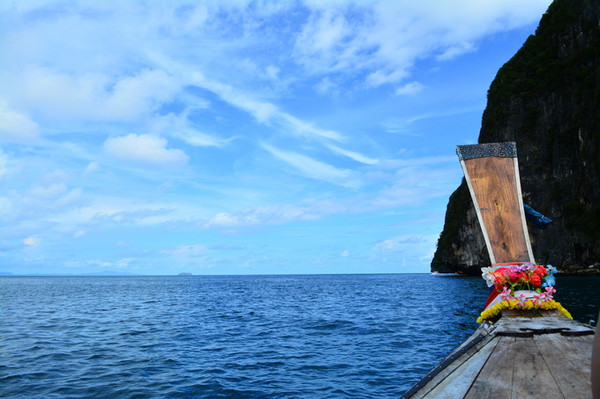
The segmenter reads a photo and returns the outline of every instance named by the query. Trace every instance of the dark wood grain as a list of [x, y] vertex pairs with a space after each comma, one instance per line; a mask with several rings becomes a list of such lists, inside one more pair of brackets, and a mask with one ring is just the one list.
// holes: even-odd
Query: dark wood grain
[[520, 206], [514, 162], [512, 158], [489, 157], [473, 159], [465, 161], [465, 165], [479, 208], [490, 242], [496, 263], [513, 262], [526, 262], [531, 261], [527, 249], [525, 234]]

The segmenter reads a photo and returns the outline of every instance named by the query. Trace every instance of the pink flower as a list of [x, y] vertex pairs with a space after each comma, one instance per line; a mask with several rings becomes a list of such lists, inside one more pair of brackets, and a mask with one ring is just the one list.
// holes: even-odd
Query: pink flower
[[510, 301], [515, 299], [511, 294], [511, 289], [505, 286], [500, 296], [502, 300]]
[[519, 302], [518, 302], [517, 306], [524, 307], [526, 305], [526, 301], [527, 299], [524, 293], [520, 294], [518, 298], [517, 298]]
[[557, 291], [551, 286], [547, 287], [545, 287], [547, 298], [548, 296], [548, 300], [553, 300], [553, 294]]

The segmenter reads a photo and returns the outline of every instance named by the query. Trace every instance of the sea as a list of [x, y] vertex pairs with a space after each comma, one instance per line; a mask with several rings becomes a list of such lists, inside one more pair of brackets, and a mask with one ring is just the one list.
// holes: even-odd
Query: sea
[[[368, 275], [171, 276], [129, 277], [0, 277], [0, 398], [398, 398], [455, 348], [475, 331], [477, 318], [489, 292], [482, 278], [422, 274], [376, 274]], [[600, 307], [600, 277], [574, 277], [557, 275], [556, 297], [580, 322], [596, 321]]]

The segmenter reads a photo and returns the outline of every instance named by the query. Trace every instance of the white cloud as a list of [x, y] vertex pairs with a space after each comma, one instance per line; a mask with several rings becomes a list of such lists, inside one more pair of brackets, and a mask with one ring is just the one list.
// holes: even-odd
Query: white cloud
[[4, 177], [7, 174], [8, 170], [8, 155], [2, 152], [1, 148], [0, 150], [0, 179]]
[[145, 115], [154, 110], [166, 101], [170, 100], [179, 88], [179, 84], [170, 76], [165, 72], [161, 70], [143, 70], [135, 76], [127, 76], [118, 80], [107, 94], [103, 110], [106, 119], [108, 117], [125, 120], [135, 120], [141, 115]]
[[67, 186], [63, 183], [53, 183], [53, 184], [41, 186], [36, 186], [29, 190], [29, 195], [38, 200], [53, 200], [61, 196], [67, 191]]
[[206, 223], [206, 228], [211, 229], [231, 228], [266, 225], [276, 225], [299, 220], [311, 220], [317, 217], [309, 206], [305, 208], [296, 206], [286, 205], [281, 205], [277, 206], [260, 206], [236, 212], [221, 212], [217, 214]]
[[[83, 262], [86, 266], [98, 266], [103, 268], [112, 269], [110, 268], [123, 269], [130, 267], [128, 266], [136, 260], [130, 257], [128, 258], [121, 258], [117, 260], [113, 261], [108, 261], [96, 259], [90, 259]], [[76, 261], [67, 261], [66, 266], [72, 267], [81, 265]]]
[[193, 123], [188, 120], [188, 115], [193, 107], [189, 107], [180, 115], [176, 115], [172, 113], [151, 119], [149, 124], [152, 132], [157, 135], [164, 134], [182, 140], [187, 144], [197, 147], [223, 147], [236, 137], [224, 139], [219, 137], [202, 132], [193, 127]]
[[167, 149], [167, 140], [163, 138], [145, 134], [140, 135], [132, 134], [125, 136], [109, 138], [104, 142], [104, 149], [108, 155], [116, 159], [128, 162], [142, 164], [150, 164], [166, 166], [179, 166], [186, 163], [189, 158], [184, 152], [178, 149]]
[[341, 73], [353, 75], [366, 72], [366, 82], [372, 86], [398, 83], [409, 77], [416, 62], [428, 58], [444, 61], [474, 50], [475, 42], [488, 35], [536, 22], [549, 4], [550, 0], [537, 0], [524, 3], [518, 0], [495, 0], [491, 1], [461, 0], [449, 2], [428, 0], [416, 2], [400, 1], [358, 2], [311, 2], [311, 13], [295, 43], [295, 56], [298, 62], [314, 73]]
[[224, 228], [237, 227], [247, 225], [252, 225], [256, 224], [256, 220], [246, 218], [242, 219], [240, 217], [230, 214], [226, 212], [220, 212], [213, 217], [207, 224], [207, 228], [219, 228], [226, 227]]
[[4, 141], [22, 143], [31, 143], [36, 141], [39, 136], [39, 125], [24, 114], [8, 108], [6, 104], [0, 102], [0, 140]]
[[220, 139], [210, 135], [195, 130], [189, 129], [185, 129], [171, 134], [172, 136], [180, 139], [184, 141], [188, 144], [192, 146], [201, 147], [221, 147], [233, 139], [233, 137], [228, 139]]
[[97, 161], [96, 163], [94, 160], [94, 162], [90, 162], [87, 166], [84, 171], [84, 174], [91, 174], [97, 172], [102, 168], [100, 166]]
[[208, 252], [208, 248], [203, 245], [181, 245], [174, 249], [165, 250], [161, 250], [161, 253], [166, 254], [172, 255], [180, 257], [193, 257], [204, 256]]
[[412, 130], [412, 125], [420, 121], [424, 120], [441, 118], [464, 114], [476, 111], [480, 112], [480, 107], [476, 106], [468, 106], [470, 107], [458, 108], [448, 108], [441, 111], [433, 112], [417, 115], [413, 115], [407, 118], [391, 118], [379, 124], [387, 131], [396, 134], [402, 134], [412, 136], [419, 136], [419, 134], [414, 133]]
[[449, 60], [464, 54], [475, 51], [476, 49], [473, 43], [469, 42], [461, 42], [449, 47], [435, 58], [440, 61], [444, 61]]
[[23, 240], [23, 243], [28, 246], [35, 246], [39, 245], [40, 242], [38, 238], [34, 237], [28, 237]]
[[418, 93], [422, 91], [425, 87], [424, 85], [418, 82], [414, 81], [414, 82], [407, 83], [404, 85], [397, 88], [395, 92], [396, 95], [413, 95]]
[[[332, 7], [325, 8], [313, 13], [298, 36], [296, 42], [296, 49], [297, 57], [301, 62], [305, 62], [307, 67], [318, 71], [333, 70], [338, 70], [347, 66], [348, 56], [353, 56], [352, 52], [344, 54], [344, 50], [343, 45], [348, 43], [354, 36], [351, 26], [345, 15], [342, 15], [336, 4]], [[333, 58], [331, 54], [339, 55]]]
[[345, 137], [336, 131], [317, 128], [307, 122], [301, 120], [285, 112], [281, 112], [276, 115], [279, 122], [283, 122], [283, 127], [291, 127], [293, 131], [297, 132], [298, 134], [303, 135], [318, 137], [329, 139], [337, 141], [344, 141]]
[[351, 151], [343, 149], [337, 146], [331, 145], [326, 146], [335, 153], [345, 156], [353, 160], [364, 164], [373, 165], [377, 164], [380, 161], [377, 159], [368, 157], [356, 152]]
[[[185, 64], [158, 53], [152, 53], [148, 56], [157, 65], [171, 73], [178, 75], [180, 80], [189, 84], [209, 91], [217, 95], [223, 101], [253, 116], [259, 123], [276, 127], [281, 133], [293, 135], [311, 139], [320, 139], [340, 141], [344, 141], [345, 137], [336, 131], [328, 129], [322, 129], [287, 112], [283, 111], [276, 105], [270, 102], [262, 100], [233, 86], [208, 77], [194, 66]], [[203, 143], [209, 138], [205, 135], [201, 134]]]
[[231, 86], [214, 80], [208, 79], [200, 72], [196, 71], [191, 76], [191, 82], [196, 85], [211, 91], [218, 95], [221, 99], [234, 106], [251, 114], [258, 122], [266, 124], [271, 124], [282, 127], [281, 132], [290, 132], [297, 135], [312, 138], [330, 139], [343, 142], [344, 138], [339, 132], [315, 127], [313, 125], [279, 109], [276, 105], [268, 102], [258, 100], [247, 94], [242, 93]]
[[403, 236], [396, 237], [382, 241], [376, 244], [373, 248], [375, 251], [382, 252], [398, 252], [405, 251], [409, 249], [415, 245], [426, 243], [429, 241], [426, 237], [414, 235], [409, 235]]
[[135, 261], [135, 259], [133, 258], [120, 258], [114, 265], [115, 267], [120, 268], [127, 268], [131, 263]]
[[361, 184], [354, 178], [351, 171], [346, 169], [339, 169], [325, 163], [295, 152], [285, 151], [263, 143], [262, 147], [275, 157], [291, 166], [304, 176], [315, 179], [325, 181], [339, 185], [349, 187], [356, 187]]
[[[39, 116], [45, 120], [57, 122], [116, 121], [134, 122], [148, 116], [162, 104], [172, 98], [179, 88], [178, 83], [164, 71], [143, 69], [134, 75], [120, 76], [111, 76], [102, 72], [92, 72], [72, 73], [40, 67], [29, 67], [22, 71], [14, 71], [9, 80], [5, 73], [0, 76], [7, 82], [4, 95], [21, 108]], [[22, 116], [12, 114], [13, 124], [19, 123], [27, 128], [30, 135], [36, 133], [35, 124], [29, 122]]]

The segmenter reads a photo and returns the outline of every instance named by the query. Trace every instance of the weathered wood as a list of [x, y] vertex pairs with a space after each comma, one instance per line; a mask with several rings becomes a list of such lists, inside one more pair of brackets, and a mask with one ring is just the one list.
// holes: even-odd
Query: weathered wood
[[431, 398], [451, 399], [461, 398], [465, 396], [495, 348], [499, 340], [488, 341], [471, 356], [452, 370], [453, 377], [441, 379], [433, 389], [426, 394]]
[[517, 262], [526, 262], [533, 261], [533, 257], [528, 250], [526, 232], [523, 227], [522, 212], [521, 206], [522, 202], [519, 196], [518, 183], [514, 158], [487, 157], [471, 159], [464, 161], [465, 172], [470, 183], [482, 219], [480, 223], [487, 233], [490, 247], [488, 248], [493, 254], [493, 263]]
[[567, 398], [579, 398], [584, 399], [592, 397], [589, 382], [591, 370], [591, 353], [590, 349], [592, 345], [593, 336], [589, 335], [584, 337], [566, 337], [558, 334], [535, 335], [534, 340], [538, 348], [540, 353], [557, 383], [563, 396]]
[[[403, 397], [410, 397], [417, 399], [427, 396], [431, 390], [444, 380], [466, 361], [480, 350], [481, 346], [493, 338], [487, 337], [484, 330], [480, 329], [475, 333], [452, 352], [437, 365], [410, 390], [403, 395]], [[420, 389], [426, 385], [427, 389]]]
[[512, 385], [513, 371], [512, 366], [514, 354], [512, 349], [512, 345], [516, 338], [508, 337], [502, 337], [499, 341], [494, 350], [487, 360], [479, 375], [465, 396], [465, 399], [484, 399], [488, 398], [492, 399], [510, 399], [512, 394]]
[[[484, 324], [475, 332], [474, 337], [484, 337], [465, 349], [465, 344], [472, 342], [473, 336], [438, 365], [443, 368], [416, 391], [407, 393], [406, 398], [514, 398], [541, 398], [545, 399], [562, 398], [590, 398], [591, 387], [590, 372], [594, 329], [563, 317], [552, 317], [536, 316], [530, 317], [502, 318], [494, 324]], [[504, 336], [505, 333], [524, 331], [530, 333], [529, 337]], [[586, 335], [574, 336], [564, 335], [571, 332], [585, 333]]]
[[513, 367], [512, 398], [527, 399], [537, 398], [554, 399], [561, 399], [565, 398], [560, 389], [533, 338], [516, 338], [511, 347], [514, 356]]
[[501, 319], [496, 322], [495, 327], [495, 334], [500, 335], [519, 335], [519, 333], [531, 333], [528, 335], [554, 333], [560, 333], [567, 334], [579, 333], [579, 335], [588, 335], [593, 334], [594, 330], [587, 326], [564, 317], [504, 317], [504, 311]]

